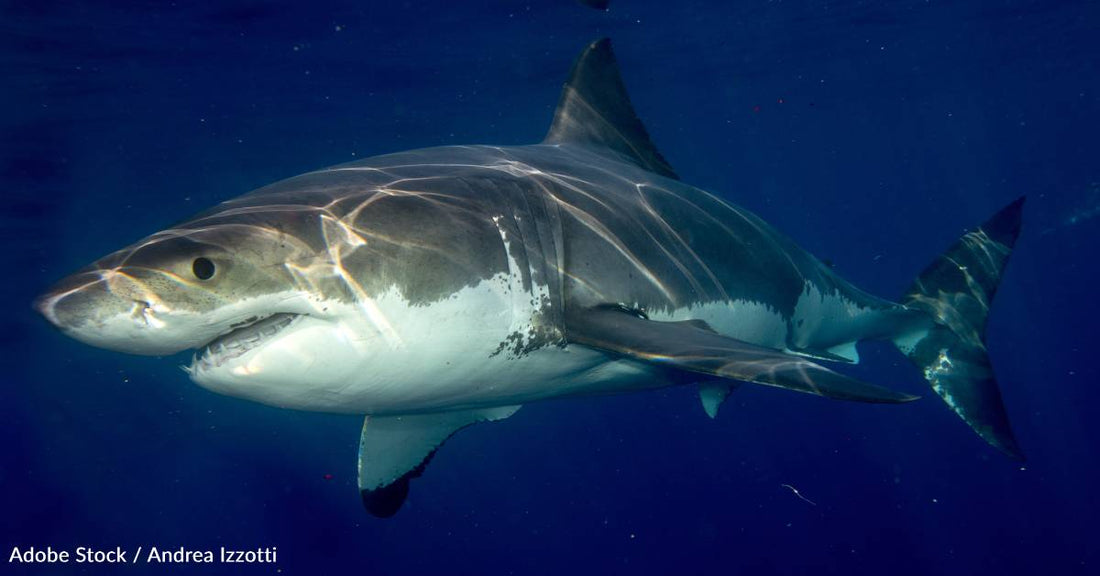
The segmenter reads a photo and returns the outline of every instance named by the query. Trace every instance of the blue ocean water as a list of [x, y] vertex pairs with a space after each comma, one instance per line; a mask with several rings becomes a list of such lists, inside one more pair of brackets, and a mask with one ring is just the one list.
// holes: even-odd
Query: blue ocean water
[[[0, 548], [5, 560], [13, 547], [278, 548], [278, 564], [248, 567], [244, 573], [489, 574], [694, 573], [791, 574], [1085, 574], [1097, 571], [1098, 403], [1096, 249], [1100, 244], [1100, 7], [1094, 2], [764, 1], [695, 3], [615, 0], [605, 13], [565, 0], [434, 2], [41, 2], [0, 4], [0, 169], [5, 270], [0, 348], [6, 373], [0, 392]], [[1023, 230], [989, 324], [989, 348], [1026, 462], [1011, 461], [987, 446], [927, 390], [917, 371], [887, 345], [864, 345], [862, 363], [847, 373], [926, 397], [903, 407], [852, 404], [744, 385], [711, 422], [690, 388], [530, 405], [505, 422], [466, 429], [440, 450], [397, 517], [378, 521], [362, 511], [354, 478], [360, 418], [279, 410], [213, 394], [191, 384], [177, 367], [186, 359], [134, 357], [93, 349], [61, 336], [30, 310], [32, 297], [75, 268], [221, 200], [311, 169], [385, 152], [457, 143], [523, 144], [541, 140], [572, 60], [587, 42], [611, 36], [633, 101], [658, 146], [684, 179], [754, 211], [872, 294], [896, 297], [927, 263], [964, 232], [1022, 193], [1029, 195]], [[159, 566], [24, 566], [2, 563], [0, 573], [161, 573]], [[242, 573], [236, 565], [190, 565], [171, 568], [175, 573]]]

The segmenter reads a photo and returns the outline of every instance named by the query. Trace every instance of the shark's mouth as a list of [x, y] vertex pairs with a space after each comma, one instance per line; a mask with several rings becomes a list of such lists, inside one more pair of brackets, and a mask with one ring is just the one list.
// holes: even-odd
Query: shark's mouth
[[291, 313], [279, 313], [260, 319], [250, 320], [242, 323], [229, 332], [218, 337], [209, 343], [196, 354], [192, 361], [192, 369], [218, 367], [229, 361], [239, 357], [261, 345], [293, 324], [301, 315]]

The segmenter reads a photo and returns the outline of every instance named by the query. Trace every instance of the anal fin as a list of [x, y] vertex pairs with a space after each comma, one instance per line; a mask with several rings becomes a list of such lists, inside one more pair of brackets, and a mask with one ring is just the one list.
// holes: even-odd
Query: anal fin
[[738, 387], [738, 383], [726, 381], [708, 381], [699, 383], [699, 396], [705, 412], [711, 419], [715, 419], [722, 404], [736, 387]]
[[491, 408], [428, 414], [377, 417], [367, 416], [364, 421], [359, 446], [358, 471], [358, 484], [365, 508], [374, 516], [391, 517], [397, 512], [406, 499], [411, 479], [419, 477], [436, 450], [458, 430], [478, 422], [501, 420], [515, 413], [520, 406], [504, 406]]

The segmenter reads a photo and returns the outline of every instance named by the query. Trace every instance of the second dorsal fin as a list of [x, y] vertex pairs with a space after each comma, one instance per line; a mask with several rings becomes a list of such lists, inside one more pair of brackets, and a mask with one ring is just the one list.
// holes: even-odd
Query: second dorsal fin
[[564, 88], [550, 129], [544, 143], [569, 143], [608, 148], [625, 156], [643, 168], [667, 177], [677, 178], [676, 174], [651, 141], [645, 128], [632, 107], [620, 74], [609, 40], [605, 38], [591, 43], [579, 57]]

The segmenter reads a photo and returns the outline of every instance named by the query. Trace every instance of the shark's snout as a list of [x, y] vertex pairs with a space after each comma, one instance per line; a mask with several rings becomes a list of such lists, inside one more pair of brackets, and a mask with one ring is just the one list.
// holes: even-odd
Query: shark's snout
[[121, 277], [118, 271], [90, 267], [60, 281], [33, 301], [32, 306], [48, 321], [68, 336], [90, 345], [117, 351], [144, 354], [158, 354], [178, 351], [181, 347], [163, 340], [154, 328], [156, 317], [151, 312], [151, 304], [134, 282]]
[[46, 318], [50, 322], [56, 324], [50, 315], [50, 310], [51, 296], [49, 293], [45, 293], [38, 296], [33, 300], [31, 305], [33, 309]]
[[111, 294], [104, 279], [95, 271], [83, 271], [68, 277], [59, 282], [34, 300], [32, 306], [52, 324], [65, 331], [81, 327], [95, 320], [95, 316], [107, 310], [119, 308], [119, 303], [113, 303], [117, 298]]

